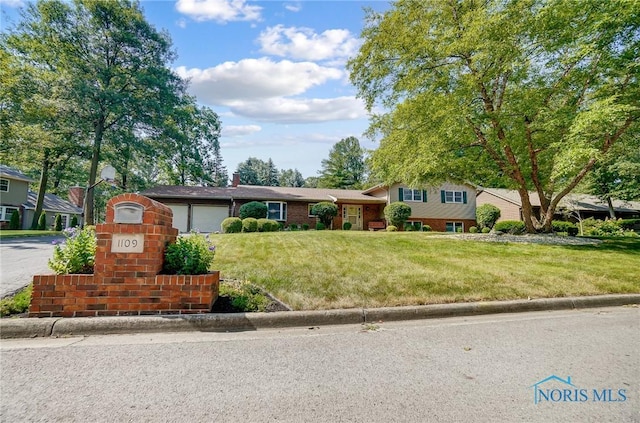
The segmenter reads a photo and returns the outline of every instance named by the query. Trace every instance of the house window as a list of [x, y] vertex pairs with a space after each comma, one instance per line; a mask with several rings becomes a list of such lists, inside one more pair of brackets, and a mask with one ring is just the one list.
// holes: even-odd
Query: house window
[[276, 220], [281, 221], [286, 221], [286, 215], [287, 207], [286, 203], [282, 202], [267, 202], [268, 212], [268, 216], [267, 214], [268, 219]]
[[446, 232], [452, 232], [456, 233], [460, 232], [464, 232], [464, 227], [463, 222], [446, 222]]
[[2, 207], [0, 210], [0, 220], [5, 221], [10, 221], [12, 214], [17, 210], [16, 208], [6, 207]]
[[399, 188], [399, 197], [400, 201], [409, 202], [426, 202], [427, 200], [426, 195], [426, 191], [415, 189], [403, 188]]
[[422, 222], [420, 221], [409, 221], [405, 222], [404, 227], [405, 231], [407, 230], [412, 231], [410, 230], [417, 231], [421, 231], [422, 229]]
[[68, 215], [64, 214], [66, 215], [61, 215], [61, 225], [63, 229], [67, 228], [68, 226]]
[[9, 190], [9, 180], [7, 179], [0, 179], [0, 192], [8, 192]]
[[442, 190], [441, 193], [441, 199], [442, 203], [448, 203], [467, 204], [467, 193], [464, 191], [454, 191]]
[[308, 217], [315, 217], [317, 216], [312, 213], [312, 211], [313, 206], [314, 206], [318, 203], [312, 203], [308, 204]]

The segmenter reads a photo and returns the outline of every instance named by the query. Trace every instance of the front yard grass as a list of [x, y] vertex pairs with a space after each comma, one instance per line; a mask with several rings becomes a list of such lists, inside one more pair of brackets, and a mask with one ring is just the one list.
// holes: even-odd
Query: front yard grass
[[640, 238], [608, 239], [598, 246], [570, 246], [511, 243], [507, 244], [437, 238], [418, 232], [397, 233], [341, 231], [305, 231], [297, 232], [232, 234], [212, 234], [211, 238], [216, 247], [215, 269], [221, 271], [223, 278], [247, 280], [263, 287], [296, 310], [413, 305], [470, 301], [517, 299], [622, 293], [640, 293]]

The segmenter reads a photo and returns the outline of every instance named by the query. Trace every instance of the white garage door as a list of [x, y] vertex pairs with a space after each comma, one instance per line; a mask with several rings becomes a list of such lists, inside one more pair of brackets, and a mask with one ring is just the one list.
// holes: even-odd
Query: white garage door
[[188, 205], [174, 205], [168, 204], [167, 206], [172, 210], [173, 214], [173, 227], [178, 229], [181, 232], [188, 232]]
[[194, 230], [198, 230], [201, 232], [217, 232], [221, 231], [221, 224], [223, 220], [229, 216], [229, 208], [226, 206], [216, 206], [192, 205], [192, 215], [191, 228]]

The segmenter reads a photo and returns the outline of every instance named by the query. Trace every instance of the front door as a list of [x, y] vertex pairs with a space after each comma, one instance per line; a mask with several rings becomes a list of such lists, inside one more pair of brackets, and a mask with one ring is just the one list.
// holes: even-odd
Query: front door
[[362, 221], [362, 206], [356, 205], [343, 205], [343, 223], [349, 221], [352, 225], [351, 230], [363, 230]]

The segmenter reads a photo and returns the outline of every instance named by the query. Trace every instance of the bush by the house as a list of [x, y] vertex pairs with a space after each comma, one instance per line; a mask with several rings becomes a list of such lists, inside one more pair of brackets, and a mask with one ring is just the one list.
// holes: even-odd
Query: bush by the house
[[233, 308], [239, 312], [261, 312], [265, 311], [266, 307], [270, 304], [271, 300], [265, 296], [259, 288], [246, 282], [244, 283], [221, 283], [219, 289], [219, 297], [228, 297]]
[[325, 230], [326, 228], [325, 224], [321, 222], [317, 222], [316, 225], [316, 230], [320, 231], [321, 230]]
[[386, 231], [390, 232], [394, 232], [397, 231], [397, 227], [393, 225], [389, 225], [386, 227]]
[[598, 220], [593, 218], [589, 218], [582, 221], [583, 234], [586, 236], [609, 236], [613, 237], [620, 236], [626, 236], [631, 237], [638, 236], [638, 234], [631, 230], [625, 230], [622, 225], [620, 220], [610, 219], [604, 220]]
[[276, 221], [271, 219], [262, 218], [257, 220], [258, 228], [258, 232], [276, 232], [280, 230], [280, 226], [279, 222]]
[[70, 223], [70, 227], [75, 227], [79, 226], [78, 218], [75, 214], [74, 216], [72, 216]]
[[252, 217], [248, 217], [242, 220], [242, 232], [257, 232], [258, 228], [258, 220]]
[[309, 224], [305, 223], [303, 224], [302, 225], [302, 230], [305, 231], [309, 230], [310, 227]]
[[476, 207], [476, 219], [477, 223], [480, 228], [493, 228], [495, 224], [500, 217], [500, 209], [492, 204], [484, 204]]
[[45, 230], [47, 225], [46, 220], [46, 213], [44, 212], [42, 212], [38, 220], [37, 229], [40, 230]]
[[472, 226], [469, 228], [469, 232], [474, 234], [477, 233], [478, 233], [478, 228], [476, 226]]
[[11, 216], [9, 224], [9, 229], [13, 230], [17, 230], [20, 229], [20, 215], [18, 210], [14, 210]]
[[242, 220], [237, 217], [230, 217], [224, 219], [221, 224], [221, 228], [223, 233], [240, 233], [242, 230]]
[[579, 230], [577, 226], [574, 223], [566, 221], [552, 221], [552, 226], [553, 232], [558, 233], [566, 233], [571, 236], [575, 236], [578, 234]]
[[428, 225], [423, 225], [422, 227], [422, 231], [425, 232], [429, 232], [433, 229]]
[[333, 219], [338, 213], [338, 209], [337, 205], [331, 202], [320, 202], [312, 206], [311, 215], [315, 215], [326, 228], [330, 227]]
[[176, 242], [168, 245], [165, 251], [164, 271], [168, 274], [195, 275], [208, 273], [210, 267], [215, 257], [215, 247], [211, 243], [208, 235], [204, 235], [197, 233], [192, 233], [187, 236], [179, 237]]
[[73, 228], [68, 228], [63, 231], [66, 240], [61, 243], [54, 241], [55, 244], [53, 254], [53, 258], [48, 261], [49, 267], [57, 274], [92, 274], [95, 261], [96, 245], [95, 226], [87, 226], [83, 229]]
[[482, 228], [481, 232], [484, 234], [490, 233], [491, 231], [491, 229], [487, 227], [483, 227], [485, 228]]
[[347, 221], [343, 223], [343, 230], [350, 230], [352, 227], [352, 223], [348, 221]]
[[510, 220], [507, 220], [496, 223], [493, 228], [496, 231], [516, 235], [525, 233], [525, 226], [524, 222], [520, 221]]
[[618, 224], [622, 229], [627, 230], [633, 230], [637, 228], [639, 228], [640, 230], [640, 219], [618, 219]]
[[58, 231], [62, 231], [62, 218], [60, 214], [56, 214], [54, 221], [54, 230], [60, 232]]
[[266, 204], [261, 202], [256, 201], [252, 201], [241, 206], [239, 210], [239, 216], [241, 219], [245, 219], [249, 217], [256, 218], [254, 219], [266, 218], [267, 216], [268, 209]]
[[298, 224], [294, 223], [293, 223], [289, 225], [289, 230], [292, 231], [298, 231], [299, 227]]
[[400, 201], [391, 203], [384, 208], [384, 214], [387, 221], [392, 225], [398, 227], [402, 227], [411, 214], [411, 207], [405, 203]]

